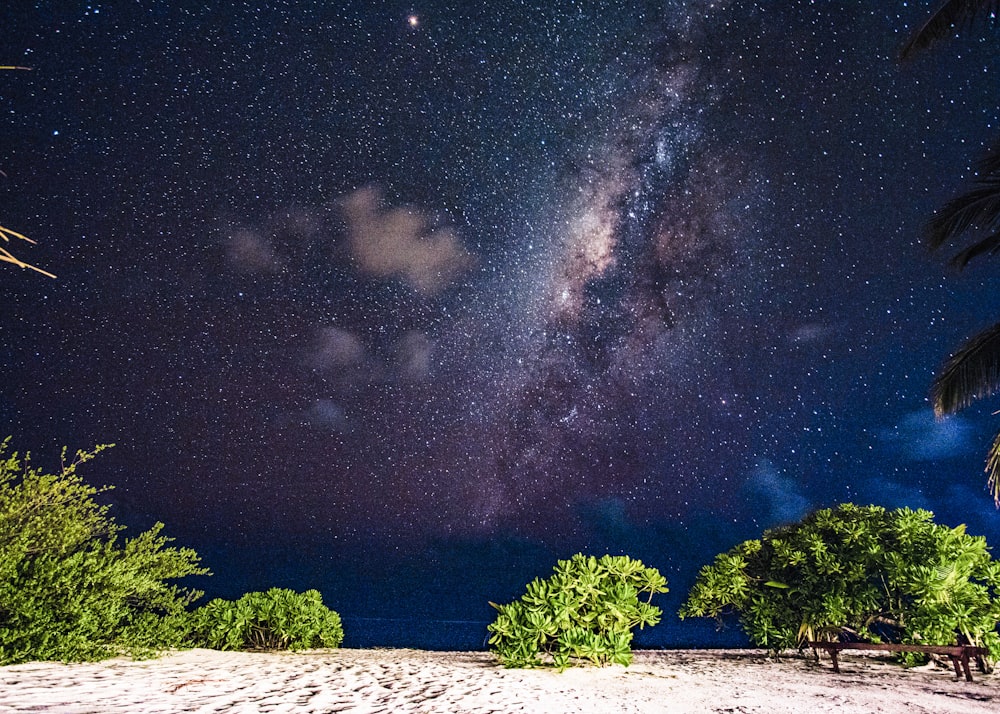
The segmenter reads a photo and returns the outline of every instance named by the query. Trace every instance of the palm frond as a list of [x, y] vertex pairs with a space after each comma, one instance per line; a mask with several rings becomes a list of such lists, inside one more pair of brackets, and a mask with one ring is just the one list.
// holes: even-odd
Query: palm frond
[[984, 157], [978, 162], [977, 167], [978, 173], [982, 176], [989, 176], [991, 175], [1000, 177], [1000, 140], [996, 144], [989, 149]]
[[962, 250], [951, 259], [950, 263], [959, 270], [964, 269], [970, 261], [979, 256], [985, 254], [993, 255], [1000, 251], [1000, 232], [991, 235]]
[[[4, 262], [13, 264], [18, 267], [29, 269], [35, 271], [52, 278], [57, 277], [49, 272], [32, 265], [24, 262], [14, 256], [11, 252], [0, 244], [0, 262]], [[15, 231], [0, 226], [0, 238], [5, 242], [9, 242], [12, 237], [20, 239], [33, 244], [36, 242], [29, 238]]]
[[935, 414], [941, 416], [954, 413], [968, 406], [977, 400], [995, 393], [1000, 387], [1000, 322], [970, 338], [960, 346], [959, 350], [945, 362], [933, 382], [930, 394]]
[[1000, 509], [1000, 433], [998, 433], [988, 453], [985, 470], [988, 476], [987, 486], [991, 493], [994, 499], [995, 505]]
[[997, 13], [1000, 8], [1000, 0], [946, 0], [940, 8], [934, 12], [926, 22], [912, 34], [900, 53], [901, 60], [909, 59], [918, 52], [925, 50], [942, 40], [952, 37], [956, 32], [973, 26], [978, 19], [984, 17], [988, 18], [991, 24], [995, 24]]
[[967, 230], [974, 229], [995, 231], [993, 235], [984, 238], [955, 255], [950, 262], [961, 271], [971, 260], [986, 253], [993, 254], [999, 250], [1000, 224], [1000, 142], [997, 142], [977, 164], [978, 177], [974, 189], [957, 197], [936, 212], [924, 227], [924, 240], [930, 250], [935, 250]]
[[979, 179], [976, 187], [953, 199], [935, 213], [925, 226], [924, 239], [930, 250], [934, 250], [970, 228], [989, 230], [1000, 227], [1000, 177], [990, 176]]

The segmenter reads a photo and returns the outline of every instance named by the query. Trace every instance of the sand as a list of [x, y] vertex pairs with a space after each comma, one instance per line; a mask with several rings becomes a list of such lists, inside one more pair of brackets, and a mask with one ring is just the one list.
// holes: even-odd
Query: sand
[[818, 665], [809, 658], [790, 656], [774, 662], [757, 650], [678, 650], [637, 652], [631, 667], [573, 668], [561, 673], [550, 670], [503, 670], [486, 652], [435, 652], [401, 649], [344, 649], [301, 653], [227, 653], [204, 650], [182, 651], [144, 662], [119, 659], [92, 664], [31, 663], [0, 668], [0, 713], [17, 712], [128, 714], [161, 712], [302, 713], [353, 712], [400, 714], [404, 712], [459, 713], [553, 712], [606, 714], [621, 712], [728, 712], [772, 714], [814, 712], [917, 712], [982, 714], [1000, 712], [1000, 675], [974, 672], [975, 682], [958, 681], [949, 667], [932, 665], [906, 670], [882, 656], [843, 653], [840, 675], [834, 674], [826, 657]]

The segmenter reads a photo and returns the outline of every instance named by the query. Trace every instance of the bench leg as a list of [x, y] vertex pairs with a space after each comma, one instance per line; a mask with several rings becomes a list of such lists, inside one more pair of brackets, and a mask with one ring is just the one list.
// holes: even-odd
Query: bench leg
[[964, 672], [965, 678], [967, 682], [972, 682], [973, 680], [969, 664], [969, 655], [967, 651], [963, 651], [962, 658], [961, 656], [962, 664], [962, 668]]
[[960, 678], [964, 675], [960, 667], [959, 657], [955, 655], [948, 655], [953, 665], [955, 672], [956, 677]]
[[839, 674], [840, 672], [838, 661], [838, 653], [836, 649], [829, 650], [832, 662], [834, 672]]

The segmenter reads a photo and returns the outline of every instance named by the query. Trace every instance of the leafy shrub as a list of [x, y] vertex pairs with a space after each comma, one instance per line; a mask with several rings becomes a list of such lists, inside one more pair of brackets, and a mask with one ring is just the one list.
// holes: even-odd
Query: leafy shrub
[[179, 643], [181, 633], [176, 624], [184, 617], [186, 606], [201, 594], [169, 585], [163, 581], [208, 572], [198, 567], [199, 559], [193, 550], [165, 547], [170, 540], [161, 535], [162, 523], [120, 545], [118, 536], [123, 529], [107, 515], [108, 508], [92, 500], [99, 490], [84, 483], [75, 470], [107, 447], [99, 446], [91, 452], [78, 452], [73, 462], [52, 475], [30, 466], [30, 458], [7, 453], [9, 438], [0, 444], [0, 664], [39, 660], [88, 661], [128, 653], [139, 657]]
[[189, 621], [188, 645], [222, 650], [335, 648], [341, 644], [344, 634], [339, 614], [324, 606], [319, 592], [313, 589], [300, 594], [288, 589], [273, 588], [265, 592], [250, 592], [235, 601], [215, 599], [191, 613]]
[[[526, 594], [518, 601], [504, 605], [490, 604], [500, 612], [489, 628], [491, 650], [505, 667], [535, 667], [551, 663], [561, 670], [578, 660], [586, 660], [599, 665], [610, 663], [628, 665], [631, 661], [632, 628], [658, 624], [661, 610], [649, 603], [653, 594], [667, 591], [665, 578], [656, 570], [626, 556], [604, 556], [599, 559], [578, 554], [567, 560], [559, 560], [550, 579], [536, 579], [526, 586]], [[648, 593], [645, 603], [638, 600], [641, 593]]]
[[681, 617], [710, 616], [719, 619], [727, 613], [737, 612], [742, 626], [753, 642], [776, 652], [815, 639], [842, 638], [929, 644], [952, 644], [961, 636], [971, 643], [989, 648], [993, 660], [1000, 656], [1000, 563], [992, 560], [984, 538], [966, 535], [964, 526], [950, 528], [933, 523], [932, 512], [844, 504], [836, 508], [817, 511], [799, 523], [766, 531], [760, 540], [748, 540], [717, 556], [713, 564], [703, 567], [680, 612]]

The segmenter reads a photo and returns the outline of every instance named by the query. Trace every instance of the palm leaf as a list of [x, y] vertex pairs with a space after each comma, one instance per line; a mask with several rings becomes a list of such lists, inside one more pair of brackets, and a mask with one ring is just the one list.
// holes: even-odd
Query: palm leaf
[[925, 241], [930, 249], [934, 250], [970, 228], [995, 229], [1000, 223], [1000, 177], [989, 176], [979, 180], [976, 187], [950, 201], [935, 213], [925, 227]]
[[950, 260], [950, 263], [959, 270], [964, 269], [970, 261], [979, 256], [987, 253], [993, 255], [1000, 251], [1000, 232], [991, 235], [977, 242], [971, 246], [961, 251]]
[[988, 453], [985, 470], [988, 476], [987, 486], [993, 496], [996, 506], [1000, 508], [1000, 433], [998, 433]]
[[996, 177], [1000, 177], [1000, 141], [998, 141], [987, 153], [980, 161], [978, 165], [978, 174], [985, 176], [992, 175]]
[[954, 413], [968, 406], [976, 400], [994, 394], [1000, 387], [1000, 322], [966, 340], [952, 357], [945, 362], [931, 387], [931, 398], [935, 414], [941, 416]]
[[962, 250], [951, 259], [951, 264], [962, 271], [972, 259], [984, 254], [994, 254], [1000, 251], [1000, 185], [1000, 142], [997, 142], [977, 164], [977, 188], [950, 201], [947, 205], [935, 212], [924, 228], [924, 239], [930, 250], [934, 250], [971, 228], [995, 231], [991, 235]]
[[[0, 262], [11, 263], [19, 267], [33, 270], [49, 277], [55, 278], [55, 275], [20, 260], [4, 247], [0, 244]], [[34, 244], [34, 241], [15, 231], [0, 226], [0, 238], [5, 242], [9, 242], [12, 237], [20, 239], [28, 242]]]
[[912, 34], [900, 53], [900, 59], [905, 60], [909, 59], [916, 53], [927, 49], [941, 40], [952, 37], [956, 32], [973, 26], [978, 18], [985, 16], [990, 19], [990, 24], [995, 24], [997, 13], [1000, 8], [1000, 0], [948, 0], [916, 31]]

